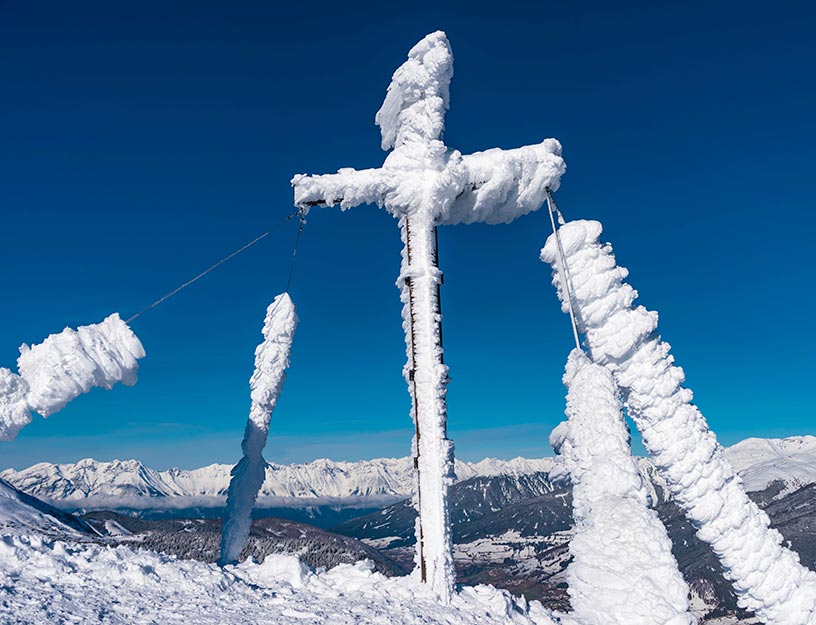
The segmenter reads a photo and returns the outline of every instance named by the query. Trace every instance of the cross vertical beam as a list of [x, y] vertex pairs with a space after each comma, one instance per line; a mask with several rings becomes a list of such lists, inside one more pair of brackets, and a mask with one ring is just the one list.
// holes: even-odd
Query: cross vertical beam
[[412, 399], [412, 415], [415, 426], [413, 449], [415, 476], [415, 506], [418, 512], [416, 527], [417, 548], [416, 561], [422, 581], [430, 584], [446, 603], [453, 589], [453, 577], [449, 573], [453, 568], [448, 491], [454, 477], [453, 444], [447, 437], [446, 389], [448, 370], [443, 357], [440, 302], [439, 297], [442, 274], [438, 267], [438, 253], [436, 229], [431, 220], [406, 213], [399, 220], [403, 248], [401, 274], [398, 281], [401, 291], [407, 359], [404, 374]]

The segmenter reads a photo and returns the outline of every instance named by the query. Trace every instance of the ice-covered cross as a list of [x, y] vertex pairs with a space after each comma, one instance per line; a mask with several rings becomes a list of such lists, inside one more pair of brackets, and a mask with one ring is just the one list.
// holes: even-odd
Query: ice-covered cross
[[452, 53], [445, 33], [439, 31], [428, 35], [410, 50], [407, 61], [394, 72], [383, 104], [374, 119], [381, 130], [383, 150], [393, 149], [381, 168], [361, 170], [346, 168], [329, 175], [296, 175], [292, 180], [296, 205], [301, 208], [338, 205], [344, 210], [363, 204], [374, 204], [387, 210], [398, 219], [403, 243], [401, 272], [399, 279], [408, 359], [404, 371], [413, 402], [414, 437], [415, 501], [418, 512], [416, 562], [422, 577], [446, 603], [451, 596], [454, 580], [447, 492], [453, 478], [453, 446], [446, 433], [446, 384], [449, 372], [443, 360], [439, 288], [443, 279], [437, 263], [436, 226], [480, 222], [492, 224], [507, 223], [542, 206], [548, 188], [555, 190], [565, 169], [559, 142], [550, 138], [536, 145], [509, 150], [494, 149], [467, 155], [447, 148], [441, 139], [453, 70]]

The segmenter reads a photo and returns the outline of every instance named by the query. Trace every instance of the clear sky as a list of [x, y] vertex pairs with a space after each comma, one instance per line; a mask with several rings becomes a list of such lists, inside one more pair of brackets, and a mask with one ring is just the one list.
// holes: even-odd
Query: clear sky
[[[662, 336], [671, 343], [705, 416], [726, 445], [748, 436], [814, 435], [814, 269], [816, 129], [814, 10], [808, 2], [507, 2], [332, 3], [198, 2], [126, 3], [0, 2], [0, 258], [4, 289], [0, 302], [0, 364], [14, 368], [20, 342], [36, 342], [64, 327], [97, 322], [115, 310], [130, 315], [291, 212], [290, 176], [380, 165], [384, 156], [373, 120], [391, 75], [414, 43], [431, 30], [445, 29], [452, 43], [456, 66], [445, 141], [464, 152], [532, 143], [552, 135], [562, 141], [569, 169], [557, 197], [567, 217], [600, 219], [645, 306], [659, 311]], [[249, 403], [248, 386], [265, 307], [284, 286], [295, 229], [286, 227], [133, 324], [148, 352], [136, 387], [85, 395], [46, 421], [39, 417], [12, 443], [0, 443], [0, 465], [22, 467], [38, 461], [138, 458], [158, 468], [236, 461]], [[405, 356], [396, 279], [400, 247], [397, 223], [376, 207], [313, 210], [304, 234], [292, 292], [301, 317], [290, 371], [265, 457], [277, 462], [407, 455], [410, 443], [409, 397], [400, 373]], [[446, 360], [451, 367], [449, 429], [462, 459], [549, 455], [547, 435], [564, 414], [561, 374], [572, 336], [537, 252], [548, 235], [548, 218], [541, 211], [506, 226], [450, 226], [440, 232]]]

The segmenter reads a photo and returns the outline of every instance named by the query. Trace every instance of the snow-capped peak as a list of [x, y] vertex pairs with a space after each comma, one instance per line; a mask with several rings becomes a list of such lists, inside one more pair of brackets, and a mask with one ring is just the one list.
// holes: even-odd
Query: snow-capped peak
[[[145, 498], [226, 496], [232, 465], [214, 464], [191, 470], [176, 468], [160, 471], [146, 466], [136, 460], [116, 460], [105, 462], [87, 458], [71, 464], [39, 463], [20, 471], [10, 469], [0, 472], [0, 477], [24, 492], [52, 501], [68, 500], [77, 504], [88, 498]], [[411, 458], [380, 458], [355, 462], [334, 461], [323, 459], [297, 464], [268, 464], [260, 496], [284, 498], [329, 498], [340, 499], [374, 497], [391, 498], [409, 496], [412, 486]], [[816, 480], [816, 436], [799, 436], [781, 439], [750, 438], [725, 449], [725, 454], [749, 491], [763, 490], [776, 481], [782, 481], [785, 494]], [[486, 458], [476, 463], [456, 461], [456, 474], [459, 482], [474, 477], [506, 474], [519, 475], [552, 471], [555, 458], [505, 460]], [[647, 483], [656, 480], [651, 462], [646, 458], [638, 460]]]
[[784, 495], [805, 485], [816, 482], [816, 436], [807, 435], [778, 439], [748, 438], [726, 449], [726, 455], [734, 468], [739, 474], [747, 491], [755, 491], [762, 490], [774, 482], [782, 482], [782, 490], [778, 496]]
[[[25, 492], [53, 501], [62, 500], [77, 501], [89, 498], [113, 498], [193, 496], [225, 496], [228, 487], [232, 465], [215, 464], [192, 470], [174, 468], [163, 471], [152, 469], [135, 460], [101, 462], [91, 459], [84, 459], [72, 464], [39, 463], [20, 471], [10, 469], [0, 472], [0, 476]], [[413, 480], [411, 458], [382, 458], [355, 462], [338, 462], [326, 459], [300, 464], [268, 464], [260, 496], [286, 498], [321, 498], [402, 497], [410, 494]], [[535, 459], [517, 458], [509, 461], [489, 459], [476, 463], [456, 462], [457, 479], [462, 480], [480, 475], [525, 474], [539, 471], [548, 472], [552, 465], [553, 458]]]

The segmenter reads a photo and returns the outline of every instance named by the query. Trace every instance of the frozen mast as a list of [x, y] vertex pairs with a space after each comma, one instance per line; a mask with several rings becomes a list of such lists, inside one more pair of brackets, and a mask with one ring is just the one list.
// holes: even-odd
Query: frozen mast
[[251, 396], [251, 407], [242, 445], [243, 457], [233, 469], [227, 497], [227, 507], [223, 523], [219, 563], [226, 564], [236, 560], [244, 548], [250, 533], [252, 510], [265, 477], [266, 463], [262, 455], [267, 440], [271, 416], [279, 399], [289, 364], [292, 344], [298, 320], [295, 307], [289, 294], [285, 292], [276, 297], [267, 309], [262, 332], [264, 339], [255, 350], [255, 370], [250, 380]]
[[542, 206], [547, 188], [557, 188], [565, 168], [560, 145], [555, 139], [512, 150], [495, 149], [468, 155], [447, 148], [441, 139], [453, 70], [452, 54], [445, 34], [440, 31], [428, 35], [410, 50], [407, 61], [395, 71], [385, 99], [375, 119], [381, 130], [383, 150], [392, 149], [381, 168], [364, 170], [342, 169], [335, 174], [311, 176], [297, 174], [292, 181], [296, 206], [303, 208], [338, 205], [344, 210], [362, 204], [377, 204], [398, 219], [403, 243], [401, 272], [397, 283], [401, 291], [407, 358], [404, 373], [412, 399], [415, 426], [414, 451], [416, 474], [415, 501], [419, 516], [417, 523], [417, 563], [423, 580], [430, 584], [443, 601], [449, 601], [454, 581], [447, 494], [453, 473], [453, 446], [446, 433], [446, 394], [447, 369], [443, 361], [439, 291], [443, 276], [437, 265], [436, 226], [463, 223], [507, 223]]

